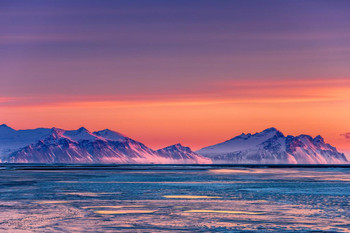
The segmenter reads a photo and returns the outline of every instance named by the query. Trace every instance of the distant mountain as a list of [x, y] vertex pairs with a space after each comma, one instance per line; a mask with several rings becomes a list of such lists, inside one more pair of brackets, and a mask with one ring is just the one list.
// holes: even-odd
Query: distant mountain
[[283, 133], [274, 128], [270, 128], [256, 134], [242, 134], [227, 141], [194, 152], [188, 147], [177, 144], [157, 150], [153, 150], [140, 142], [134, 140], [120, 133], [107, 129], [101, 131], [91, 132], [83, 127], [76, 130], [65, 130], [57, 128], [43, 128], [24, 130], [15, 130], [5, 125], [0, 125], [0, 162], [11, 163], [104, 163], [127, 164], [200, 164], [217, 163], [246, 164], [333, 164], [348, 163], [344, 154], [338, 152], [336, 148], [326, 144], [321, 136], [313, 138], [307, 135], [291, 136], [284, 136]]
[[320, 136], [313, 138], [307, 135], [293, 136], [284, 136], [283, 133], [274, 128], [269, 128], [259, 133], [251, 134], [242, 134], [222, 143], [200, 149], [197, 153], [212, 159], [213, 163], [253, 164], [339, 164], [348, 163], [348, 162], [344, 154], [337, 151], [337, 149], [328, 144], [325, 143], [323, 138]]
[[175, 163], [180, 164], [209, 163], [212, 161], [193, 152], [187, 147], [177, 147], [172, 150], [164, 150], [154, 151], [143, 144], [112, 130], [107, 129], [95, 132], [91, 132], [82, 127], [77, 130], [65, 130], [56, 128], [48, 129], [20, 130], [15, 130], [3, 124], [0, 128], [0, 157], [2, 162], [19, 163], [105, 163], [128, 164], [171, 164]]
[[158, 154], [163, 157], [166, 158], [170, 159], [177, 163], [185, 164], [190, 162], [194, 160], [198, 162], [196, 163], [203, 164], [207, 164], [211, 163], [211, 159], [206, 158], [192, 151], [189, 147], [185, 147], [180, 144], [177, 144], [157, 150], [157, 154]]
[[4, 124], [3, 124], [1, 125], [0, 126], [0, 159], [5, 156], [20, 149], [21, 148], [36, 142], [40, 140], [42, 138], [50, 134], [51, 129], [46, 128], [42, 128], [25, 130], [15, 130], [11, 128]]

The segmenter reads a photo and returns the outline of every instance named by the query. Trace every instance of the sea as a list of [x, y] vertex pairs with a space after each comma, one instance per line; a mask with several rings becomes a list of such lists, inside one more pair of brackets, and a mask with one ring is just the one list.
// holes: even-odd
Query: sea
[[109, 165], [33, 164], [0, 164], [0, 232], [126, 232], [311, 232], [315, 233], [350, 232], [350, 165], [344, 165], [197, 165]]

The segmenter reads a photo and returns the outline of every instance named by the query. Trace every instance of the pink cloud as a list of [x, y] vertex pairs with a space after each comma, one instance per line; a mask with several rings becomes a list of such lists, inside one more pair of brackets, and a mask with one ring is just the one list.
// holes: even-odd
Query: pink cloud
[[350, 133], [346, 133], [339, 135], [342, 136], [346, 138], [346, 139], [350, 139]]

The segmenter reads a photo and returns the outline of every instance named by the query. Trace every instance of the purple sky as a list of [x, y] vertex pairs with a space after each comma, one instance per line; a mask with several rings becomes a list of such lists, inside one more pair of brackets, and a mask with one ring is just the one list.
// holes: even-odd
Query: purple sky
[[193, 90], [201, 91], [206, 84], [218, 81], [250, 79], [258, 80], [271, 79], [347, 78], [349, 73], [350, 25], [350, 2], [344, 1], [101, 1], [11, 1], [0, 1], [0, 68], [1, 74], [0, 93], [4, 96], [20, 96], [44, 94], [93, 95], [107, 95], [164, 92], [187, 93]]
[[[170, 143], [174, 140], [181, 140], [198, 146], [221, 139], [218, 135], [232, 136], [245, 130], [258, 130], [255, 122], [260, 122], [259, 129], [275, 126], [292, 133], [323, 133], [331, 142], [338, 142], [340, 135], [350, 131], [350, 125], [347, 120], [350, 115], [349, 108], [350, 40], [350, 1], [268, 1], [255, 0], [227, 1], [223, 0], [145, 1], [60, 0], [24, 1], [2, 0], [0, 6], [0, 120], [15, 127], [54, 126], [75, 127], [83, 123], [88, 127], [114, 127], [148, 142], [155, 145]], [[187, 134], [182, 128], [200, 128], [205, 124], [217, 138], [197, 139], [195, 134], [185, 138], [178, 136], [157, 138], [141, 132], [143, 128], [152, 127], [156, 136], [165, 133], [148, 122], [159, 122], [158, 118], [163, 117], [162, 129], [172, 131], [166, 126], [175, 124], [178, 130], [174, 135]], [[137, 118], [136, 112], [145, 116], [149, 110], [130, 107], [133, 111], [119, 110], [117, 101], [139, 101], [138, 107], [145, 101], [160, 101], [163, 107], [168, 100], [184, 106], [210, 104], [204, 109], [191, 108], [171, 109], [165, 107], [152, 110], [155, 117], [148, 116], [147, 120]], [[67, 102], [78, 102], [85, 108], [78, 110], [86, 115], [74, 115], [73, 110], [64, 108]], [[197, 126], [195, 119], [215, 112], [217, 116], [210, 118], [223, 123], [221, 128], [208, 119], [203, 119]], [[136, 116], [128, 116], [130, 126], [139, 123], [139, 131], [125, 124], [118, 116], [130, 114], [134, 111]], [[106, 124], [98, 123], [91, 113], [98, 111], [104, 116]], [[56, 110], [41, 109], [42, 113], [33, 107], [49, 103]], [[183, 123], [178, 112], [193, 118], [193, 122]], [[97, 109], [96, 101], [110, 107], [112, 101], [114, 105], [113, 109]], [[215, 106], [218, 102], [232, 103], [219, 111]], [[266, 119], [250, 119], [251, 115], [260, 116], [266, 114]], [[237, 101], [250, 102], [255, 104], [237, 105]], [[283, 102], [285, 106], [275, 106], [270, 103]], [[257, 105], [257, 99], [265, 101], [263, 105]], [[63, 118], [70, 115], [70, 124]], [[289, 116], [275, 115], [287, 112]], [[305, 101], [311, 104], [301, 106]], [[32, 110], [22, 109], [31, 106]], [[305, 122], [301, 117], [305, 113]], [[319, 125], [312, 124], [319, 121]]]

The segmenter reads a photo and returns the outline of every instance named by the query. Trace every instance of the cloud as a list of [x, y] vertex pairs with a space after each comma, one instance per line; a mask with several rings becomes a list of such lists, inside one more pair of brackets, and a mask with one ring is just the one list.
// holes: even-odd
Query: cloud
[[[39, 93], [14, 96], [10, 95], [0, 97], [0, 108], [20, 107], [47, 106], [74, 106], [78, 105], [83, 106], [93, 106], [97, 105], [106, 106], [133, 106], [137, 105], [164, 106], [177, 106], [227, 104], [262, 104], [305, 103], [348, 102], [350, 98], [350, 82], [343, 79], [333, 79], [331, 80], [266, 80], [256, 85], [258, 80], [229, 82], [223, 83], [205, 83], [189, 89], [180, 87], [176, 87], [172, 89], [157, 90], [152, 93], [137, 86], [130, 89], [126, 89], [127, 83], [122, 86], [126, 91], [118, 88], [118, 94], [112, 93], [103, 86], [99, 89], [106, 90], [104, 94], [99, 93], [93, 94], [87, 93], [89, 88], [79, 93], [73, 94], [67, 87], [64, 94], [56, 93], [62, 88], [55, 92], [53, 88], [44, 88], [52, 93], [48, 93], [44, 90]], [[76, 91], [80, 87], [72, 84], [71, 89]], [[340, 135], [350, 140], [350, 133]], [[116, 91], [118, 87], [113, 86], [113, 90]], [[153, 89], [152, 85], [146, 89]]]
[[340, 136], [346, 137], [345, 138], [350, 140], [350, 133], [343, 133], [345, 134], [340, 134]]

